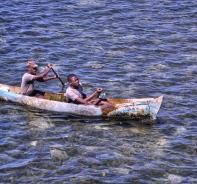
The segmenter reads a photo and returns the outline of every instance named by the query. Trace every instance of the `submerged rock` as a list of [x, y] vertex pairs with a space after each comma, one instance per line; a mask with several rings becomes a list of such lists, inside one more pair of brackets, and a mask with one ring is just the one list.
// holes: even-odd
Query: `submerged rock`
[[51, 148], [50, 153], [51, 153], [51, 157], [54, 159], [63, 160], [70, 158], [69, 157], [66, 152], [66, 151], [54, 148]]

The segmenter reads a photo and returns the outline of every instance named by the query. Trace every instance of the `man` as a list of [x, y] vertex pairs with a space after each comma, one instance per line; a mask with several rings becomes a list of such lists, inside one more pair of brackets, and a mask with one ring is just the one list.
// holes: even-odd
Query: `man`
[[[67, 77], [68, 83], [69, 81], [69, 86], [66, 91], [65, 95], [68, 102], [77, 104], [81, 104], [90, 105], [97, 104], [91, 101], [94, 97], [98, 96], [98, 94], [100, 94], [102, 90], [102, 88], [97, 88], [95, 92], [92, 95], [88, 96], [87, 95], [83, 93], [83, 88], [79, 81], [78, 77], [74, 74], [69, 74]], [[99, 103], [102, 105], [104, 102]]]
[[35, 96], [39, 98], [44, 98], [44, 92], [42, 92], [38, 90], [34, 90], [34, 81], [44, 82], [49, 80], [54, 79], [58, 77], [58, 75], [56, 75], [49, 77], [45, 77], [51, 69], [52, 67], [52, 65], [50, 64], [47, 65], [48, 69], [47, 69], [43, 72], [40, 74], [36, 74], [36, 71], [38, 66], [35, 61], [30, 60], [30, 61], [27, 62], [28, 73], [25, 73], [22, 78], [21, 89], [23, 95], [31, 96]]

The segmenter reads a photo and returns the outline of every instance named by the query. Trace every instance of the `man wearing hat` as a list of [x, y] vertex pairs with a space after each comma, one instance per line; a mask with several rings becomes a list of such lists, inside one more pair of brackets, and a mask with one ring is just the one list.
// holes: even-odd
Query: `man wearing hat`
[[51, 69], [52, 67], [52, 65], [50, 64], [47, 65], [48, 69], [47, 69], [43, 72], [40, 74], [36, 74], [36, 71], [38, 66], [35, 61], [30, 60], [30, 61], [27, 62], [28, 73], [25, 73], [22, 78], [21, 88], [23, 96], [24, 95], [31, 96], [35, 96], [39, 98], [44, 98], [44, 92], [42, 92], [38, 90], [34, 90], [34, 82], [35, 80], [40, 82], [44, 82], [49, 80], [54, 79], [58, 77], [58, 75], [56, 75], [49, 77], [45, 77]]

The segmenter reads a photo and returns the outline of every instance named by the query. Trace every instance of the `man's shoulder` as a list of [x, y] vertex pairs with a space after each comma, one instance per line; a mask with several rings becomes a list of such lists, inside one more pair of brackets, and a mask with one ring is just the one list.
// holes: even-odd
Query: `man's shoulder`
[[66, 90], [66, 94], [75, 94], [80, 95], [80, 90], [78, 89], [73, 88], [69, 86]]
[[68, 91], [72, 91], [74, 89], [69, 86], [68, 87], [66, 90], [66, 93]]
[[34, 76], [32, 74], [28, 73], [24, 73], [23, 77], [24, 76]]
[[22, 77], [23, 78], [32, 80], [34, 76], [35, 75], [33, 75], [29, 73], [25, 73]]

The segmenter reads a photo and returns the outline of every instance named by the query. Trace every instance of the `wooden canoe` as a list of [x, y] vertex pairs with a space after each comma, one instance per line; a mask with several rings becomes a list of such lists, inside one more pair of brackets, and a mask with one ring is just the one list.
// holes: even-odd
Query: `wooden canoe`
[[98, 116], [111, 117], [131, 119], [155, 119], [160, 107], [164, 96], [160, 96], [156, 98], [130, 99], [112, 99], [108, 98], [107, 100], [110, 104], [103, 105], [99, 106], [91, 105], [78, 105], [70, 103], [67, 103], [63, 93], [55, 93], [45, 92], [45, 99], [43, 99], [21, 95], [21, 91], [20, 87], [13, 86], [2, 84], [0, 84], [0, 99], [3, 100], [15, 102], [26, 105], [31, 106], [35, 108], [62, 113], [79, 115], [86, 116]]

